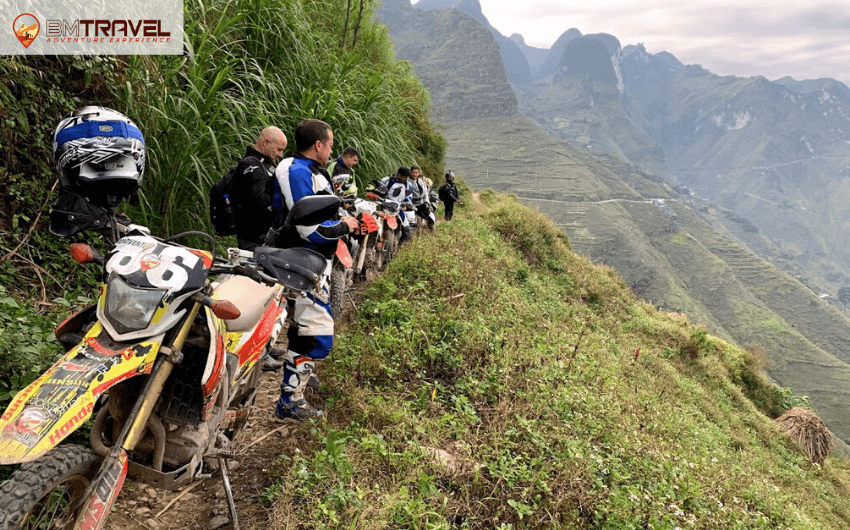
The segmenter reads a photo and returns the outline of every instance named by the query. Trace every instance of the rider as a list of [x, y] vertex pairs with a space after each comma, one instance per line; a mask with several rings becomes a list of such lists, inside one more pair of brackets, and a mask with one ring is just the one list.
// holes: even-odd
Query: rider
[[430, 209], [428, 194], [428, 187], [423, 178], [420, 177], [421, 169], [415, 165], [410, 167], [411, 177], [408, 183], [412, 203], [416, 210], [417, 214], [421, 218], [425, 220], [429, 229], [433, 229], [435, 222], [435, 217]]
[[[293, 312], [293, 323], [288, 332], [288, 351], [284, 359], [284, 368], [280, 394], [275, 415], [278, 420], [294, 419], [300, 420], [322, 416], [322, 411], [311, 406], [304, 397], [304, 391], [313, 372], [316, 361], [326, 358], [330, 352], [333, 342], [334, 324], [329, 303], [328, 279], [332, 266], [332, 258], [339, 238], [349, 233], [357, 233], [361, 229], [355, 217], [344, 217], [340, 220], [328, 220], [316, 225], [297, 228], [299, 240], [288, 243], [311, 249], [325, 256], [327, 263], [320, 293], [313, 293], [297, 298]], [[333, 194], [329, 177], [324, 168], [333, 147], [333, 134], [330, 126], [321, 120], [307, 119], [298, 124], [295, 132], [296, 152], [293, 157], [283, 160], [276, 169], [275, 176], [287, 210], [291, 209], [298, 200], [307, 196]]]
[[[386, 200], [398, 203], [400, 207], [406, 205], [412, 208], [411, 198], [409, 194], [409, 178], [411, 174], [411, 170], [406, 167], [400, 167], [395, 175], [390, 176], [388, 182], [388, 191]], [[399, 244], [403, 243], [411, 238], [411, 231], [406, 217], [401, 211], [400, 219], [401, 217], [402, 235], [399, 240]]]
[[459, 200], [459, 193], [455, 181], [455, 176], [450, 169], [445, 175], [445, 183], [438, 190], [440, 200], [444, 203], [445, 209], [445, 220], [448, 221], [452, 219], [455, 202], [462, 206], [463, 202]]
[[339, 157], [334, 161], [328, 164], [327, 171], [331, 177], [334, 186], [335, 192], [340, 195], [357, 195], [357, 188], [353, 169], [359, 161], [360, 157], [359, 151], [355, 147], [349, 146], [344, 149]]
[[237, 236], [239, 248], [253, 251], [257, 246], [262, 245], [268, 229], [273, 223], [271, 197], [271, 188], [273, 181], [274, 163], [281, 158], [288, 142], [284, 133], [278, 127], [270, 126], [261, 131], [254, 145], [247, 147], [245, 156], [240, 160], [234, 173], [233, 200], [236, 207]]

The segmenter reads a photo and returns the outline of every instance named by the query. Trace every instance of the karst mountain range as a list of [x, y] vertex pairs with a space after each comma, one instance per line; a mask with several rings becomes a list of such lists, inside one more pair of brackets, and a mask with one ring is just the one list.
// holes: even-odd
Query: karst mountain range
[[472, 186], [508, 192], [549, 215], [563, 227], [575, 250], [615, 269], [642, 298], [667, 311], [683, 313], [717, 335], [755, 350], [763, 347], [770, 359], [769, 374], [780, 384], [807, 396], [839, 439], [850, 440], [850, 298], [850, 89], [839, 81], [750, 78], [716, 75], [698, 65], [684, 65], [670, 52], [651, 54], [640, 44], [623, 46], [614, 35], [586, 34], [569, 27], [549, 50], [528, 46], [521, 35], [503, 36], [488, 23], [477, 0], [422, 0], [414, 6], [407, 0], [384, 0], [377, 17], [389, 28], [398, 58], [408, 60], [431, 94], [432, 116], [449, 142], [445, 163]]

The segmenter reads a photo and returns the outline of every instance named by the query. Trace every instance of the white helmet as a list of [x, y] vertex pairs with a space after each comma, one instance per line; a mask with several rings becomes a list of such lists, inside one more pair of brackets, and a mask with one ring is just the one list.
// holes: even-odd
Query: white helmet
[[60, 122], [55, 131], [52, 151], [55, 170], [61, 186], [85, 197], [101, 206], [114, 206], [137, 190], [143, 178], [146, 154], [143, 135], [133, 121], [123, 114], [105, 107], [89, 106], [77, 110]]

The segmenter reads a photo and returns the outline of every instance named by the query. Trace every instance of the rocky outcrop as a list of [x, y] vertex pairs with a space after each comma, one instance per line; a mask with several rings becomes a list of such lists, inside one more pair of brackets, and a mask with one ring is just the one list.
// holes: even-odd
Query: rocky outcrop
[[506, 37], [493, 27], [482, 13], [480, 3], [476, 0], [421, 0], [414, 6], [418, 10], [456, 9], [465, 13], [489, 29], [499, 46], [499, 50], [507, 77], [511, 83], [520, 84], [527, 84], [531, 82], [531, 72], [528, 61], [518, 45], [510, 38]]
[[517, 110], [517, 101], [508, 79], [498, 43], [488, 28], [467, 14], [456, 9], [413, 9], [406, 0], [393, 0], [385, 3], [376, 13], [378, 19], [389, 27], [391, 37], [395, 43], [397, 57], [410, 61], [415, 72], [431, 95], [431, 116], [435, 121], [462, 120], [478, 117], [501, 117], [513, 115]]

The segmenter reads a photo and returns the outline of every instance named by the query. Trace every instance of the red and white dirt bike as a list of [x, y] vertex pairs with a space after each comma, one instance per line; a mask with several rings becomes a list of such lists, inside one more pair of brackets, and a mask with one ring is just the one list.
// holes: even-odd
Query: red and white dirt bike
[[381, 235], [378, 247], [382, 255], [382, 268], [394, 257], [398, 249], [401, 232], [401, 215], [399, 203], [387, 200], [376, 192], [372, 191], [366, 193], [366, 198], [377, 203], [377, 211], [373, 214], [381, 227]]
[[330, 282], [331, 312], [335, 319], [341, 315], [345, 296], [352, 284], [356, 281], [373, 278], [383, 266], [384, 255], [381, 251], [382, 227], [374, 215], [378, 205], [351, 195], [342, 198], [341, 216], [352, 216], [357, 218], [361, 227], [360, 233], [344, 237], [339, 240], [334, 258]]
[[[0, 464], [24, 463], [0, 488], [0, 528], [101, 529], [127, 476], [158, 488], [174, 489], [198, 479], [206, 470], [219, 469], [225, 485], [234, 528], [238, 527], [225, 461], [238, 445], [237, 435], [246, 423], [256, 398], [260, 359], [287, 323], [287, 300], [318, 288], [327, 260], [310, 250], [258, 247], [253, 254], [231, 248], [228, 261], [215, 257], [215, 239], [201, 232], [189, 232], [166, 239], [153, 238], [144, 227], [118, 225], [113, 216], [114, 231], [121, 236], [106, 257], [99, 257], [88, 245], [72, 244], [71, 253], [79, 263], [95, 262], [103, 264], [103, 283], [97, 303], [64, 321], [56, 330], [57, 337], [70, 348], [64, 356], [16, 397], [0, 417]], [[339, 204], [335, 196], [303, 198], [292, 210], [286, 223], [308, 225], [334, 216]], [[89, 446], [59, 444], [94, 414]], [[212, 252], [180, 245], [174, 239], [191, 235], [211, 240]]]

